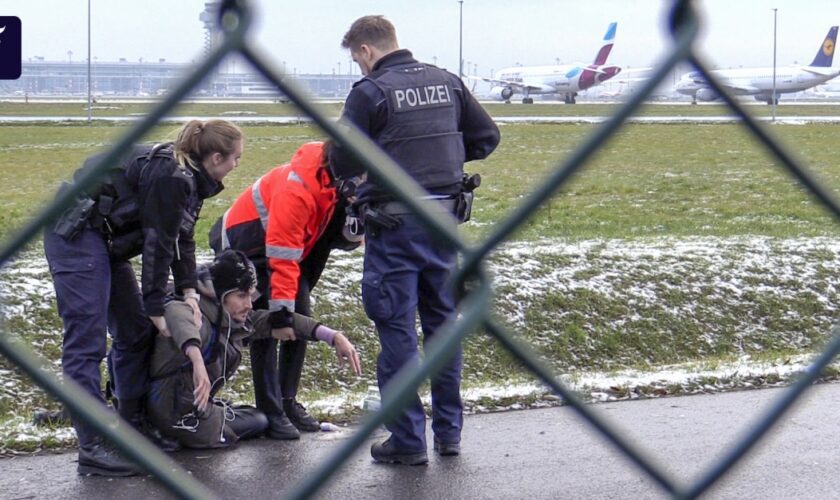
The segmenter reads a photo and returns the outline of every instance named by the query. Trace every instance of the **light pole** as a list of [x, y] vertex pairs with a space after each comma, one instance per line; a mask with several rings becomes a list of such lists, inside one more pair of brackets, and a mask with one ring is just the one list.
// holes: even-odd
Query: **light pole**
[[459, 0], [459, 77], [463, 76], [463, 0]]
[[88, 122], [92, 121], [92, 105], [91, 82], [91, 1], [88, 0], [87, 32], [88, 38], [87, 43], [88, 41], [87, 72], [87, 84], [88, 96], [87, 119]]
[[773, 72], [772, 85], [773, 89], [772, 92], [772, 121], [775, 121], [776, 115], [776, 104], [777, 100], [776, 93], [776, 45], [777, 23], [777, 8], [773, 8], [774, 16], [773, 46]]

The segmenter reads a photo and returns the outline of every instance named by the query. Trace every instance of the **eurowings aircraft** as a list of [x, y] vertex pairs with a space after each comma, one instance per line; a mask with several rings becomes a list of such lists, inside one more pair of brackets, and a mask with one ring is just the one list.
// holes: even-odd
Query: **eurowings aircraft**
[[[834, 78], [840, 74], [840, 69], [832, 69], [832, 63], [839, 26], [833, 26], [829, 30], [814, 59], [809, 66], [790, 65], [776, 68], [776, 103], [779, 99], [779, 94], [798, 92], [816, 86]], [[710, 72], [720, 83], [734, 95], [752, 95], [756, 100], [773, 104], [773, 67], [763, 68], [744, 68], [724, 70], [714, 70]], [[685, 74], [674, 88], [679, 93], [691, 96], [694, 104], [698, 101], [713, 101], [720, 97], [708, 84], [698, 71]]]
[[540, 94], [564, 94], [564, 103], [574, 104], [577, 93], [599, 84], [615, 76], [621, 71], [621, 67], [605, 65], [614, 42], [617, 24], [613, 22], [609, 26], [603, 40], [603, 44], [592, 64], [573, 64], [542, 66], [525, 66], [506, 68], [499, 71], [494, 78], [480, 78], [492, 84], [491, 97], [509, 102], [514, 94], [523, 94], [522, 104], [533, 104], [533, 99], [529, 96]]

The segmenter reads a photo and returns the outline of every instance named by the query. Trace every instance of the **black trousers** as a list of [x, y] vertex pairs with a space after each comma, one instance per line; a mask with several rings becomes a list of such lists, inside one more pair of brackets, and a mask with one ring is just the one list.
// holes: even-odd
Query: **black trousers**
[[[269, 416], [283, 413], [282, 398], [296, 398], [302, 374], [307, 348], [307, 340], [301, 340], [281, 342], [275, 339], [251, 341], [250, 352], [256, 407]], [[312, 317], [310, 293], [320, 278], [330, 254], [332, 246], [329, 238], [321, 237], [309, 254], [300, 264], [300, 274], [295, 306], [295, 312]], [[268, 309], [268, 289], [266, 263], [255, 262], [260, 282], [261, 296], [254, 305], [255, 309]]]

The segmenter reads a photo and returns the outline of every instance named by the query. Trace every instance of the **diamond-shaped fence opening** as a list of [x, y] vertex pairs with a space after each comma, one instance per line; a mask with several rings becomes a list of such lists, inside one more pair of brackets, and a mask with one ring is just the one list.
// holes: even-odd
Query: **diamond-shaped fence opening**
[[[468, 293], [461, 302], [461, 317], [445, 327], [441, 341], [429, 346], [422, 364], [402, 370], [393, 382], [394, 395], [382, 409], [361, 425], [360, 429], [292, 490], [289, 497], [304, 498], [313, 495], [374, 430], [403, 407], [425, 379], [436, 373], [467, 335], [482, 327], [588, 422], [674, 498], [694, 498], [705, 492], [757, 443], [820, 374], [840, 350], [840, 334], [833, 337], [803, 376], [799, 378], [726, 454], [690, 485], [678, 485], [663, 469], [652, 462], [646, 453], [621, 436], [612, 425], [587, 407], [572, 391], [560, 383], [554, 373], [518, 335], [509, 332], [490, 317], [492, 285], [482, 262], [586, 163], [641, 105], [680, 62], [687, 61], [697, 69], [755, 137], [822, 203], [840, 217], [840, 206], [830, 193], [816, 182], [813, 176], [734, 100], [707, 69], [708, 65], [692, 50], [699, 24], [690, 0], [674, 1], [670, 17], [674, 43], [644, 85], [563, 162], [480, 244], [470, 247], [458, 234], [453, 220], [441, 220], [421, 202], [422, 189], [369, 139], [351, 127], [340, 126], [317, 109], [292, 82], [270, 64], [259, 48], [245, 42], [252, 13], [245, 0], [224, 0], [219, 11], [219, 24], [224, 35], [223, 41], [148, 116], [122, 136], [76, 184], [74, 188], [62, 194], [0, 248], [0, 267], [5, 264], [70, 204], [77, 194], [94, 185], [123, 153], [142, 137], [185, 97], [229, 55], [237, 52], [329, 135], [346, 148], [382, 180], [383, 184], [412, 209], [438, 238], [463, 252], [463, 264], [455, 280], [462, 285], [469, 281]], [[4, 317], [0, 319], [0, 352], [27, 373], [34, 381], [113, 442], [128, 456], [144, 466], [175, 494], [187, 498], [211, 498], [215, 496], [133, 430], [103, 408], [70, 379], [63, 382], [43, 368], [43, 362], [26, 347], [10, 339]]]

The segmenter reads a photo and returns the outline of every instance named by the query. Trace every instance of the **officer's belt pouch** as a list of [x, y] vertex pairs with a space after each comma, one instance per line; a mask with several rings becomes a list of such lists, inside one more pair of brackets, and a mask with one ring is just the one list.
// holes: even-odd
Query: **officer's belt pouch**
[[[54, 229], [54, 233], [68, 241], [74, 240], [81, 232], [88, 222], [92, 213], [95, 201], [88, 197], [78, 198], [73, 204], [65, 210], [56, 222]], [[72, 188], [72, 184], [64, 182], [60, 188], [58, 193], [62, 193]]]
[[474, 192], [463, 191], [455, 199], [456, 203], [455, 210], [455, 216], [459, 223], [463, 223], [469, 221], [471, 217], [471, 213], [474, 197]]

